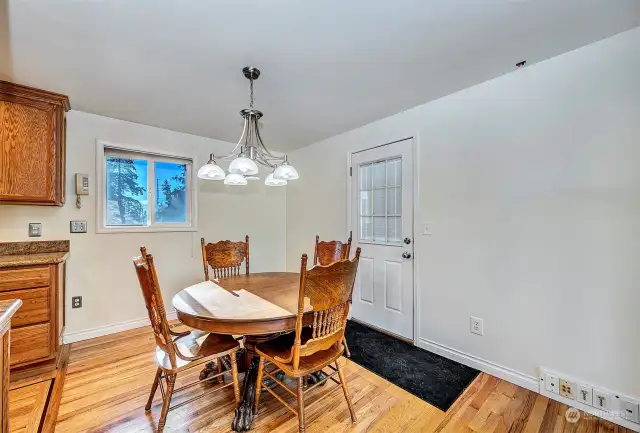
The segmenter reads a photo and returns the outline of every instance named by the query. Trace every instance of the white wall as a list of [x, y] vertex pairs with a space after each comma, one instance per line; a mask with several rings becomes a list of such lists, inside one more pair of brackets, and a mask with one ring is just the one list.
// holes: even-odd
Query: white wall
[[[640, 155], [640, 27], [594, 44], [467, 89], [299, 150], [290, 155], [302, 177], [287, 188], [287, 269], [298, 270], [301, 252], [312, 252], [314, 235], [342, 239], [346, 237], [346, 154], [418, 133], [419, 199], [414, 208], [417, 221], [433, 221], [431, 237], [415, 235], [415, 258], [419, 266], [419, 337], [515, 370], [526, 376], [537, 377], [537, 367], [544, 366], [623, 393], [640, 396]], [[484, 338], [469, 333], [469, 315], [484, 318]]]
[[[259, 181], [245, 188], [226, 187], [220, 182], [198, 180], [199, 195], [198, 202], [199, 232], [171, 233], [95, 234], [95, 165], [96, 139], [131, 145], [193, 157], [196, 168], [205, 163], [210, 152], [219, 153], [230, 150], [232, 145], [224, 142], [75, 111], [68, 112], [67, 152], [67, 203], [61, 208], [30, 206], [0, 206], [0, 241], [20, 241], [37, 239], [27, 237], [28, 222], [43, 222], [43, 240], [71, 239], [71, 252], [67, 271], [67, 335], [146, 317], [146, 312], [131, 259], [139, 253], [139, 247], [144, 244], [155, 258], [168, 311], [173, 310], [170, 299], [179, 289], [204, 279], [200, 249], [200, 237], [214, 241], [222, 239], [243, 239], [246, 233], [251, 236], [251, 271], [282, 271], [285, 267], [286, 193], [284, 188], [267, 188]], [[76, 209], [74, 176], [76, 172], [89, 173], [92, 188], [89, 196], [83, 197], [83, 209]], [[87, 234], [69, 234], [69, 220], [87, 220], [89, 227]], [[83, 309], [71, 309], [70, 298], [76, 295], [83, 295]]]

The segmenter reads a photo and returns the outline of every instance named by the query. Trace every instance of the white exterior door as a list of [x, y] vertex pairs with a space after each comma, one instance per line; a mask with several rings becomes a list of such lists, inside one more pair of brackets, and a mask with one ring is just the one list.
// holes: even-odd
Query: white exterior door
[[413, 171], [412, 138], [352, 154], [351, 163], [351, 225], [353, 232], [352, 253], [357, 247], [361, 248], [360, 262], [353, 294], [352, 318], [405, 338], [414, 340], [413, 242]]

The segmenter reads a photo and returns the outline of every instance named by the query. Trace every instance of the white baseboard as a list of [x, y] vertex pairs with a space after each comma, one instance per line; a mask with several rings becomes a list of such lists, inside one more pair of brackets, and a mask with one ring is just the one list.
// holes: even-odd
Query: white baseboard
[[423, 338], [418, 338], [417, 346], [428, 351], [458, 362], [527, 389], [539, 393], [540, 387], [537, 378], [494, 363], [472, 355]]
[[[150, 326], [149, 317], [145, 317], [143, 318], [135, 319], [115, 324], [98, 327], [71, 333], [65, 332], [63, 338], [63, 343], [67, 344], [89, 339], [107, 335], [128, 330], [146, 326]], [[167, 313], [167, 320], [173, 320], [177, 318], [175, 310]]]

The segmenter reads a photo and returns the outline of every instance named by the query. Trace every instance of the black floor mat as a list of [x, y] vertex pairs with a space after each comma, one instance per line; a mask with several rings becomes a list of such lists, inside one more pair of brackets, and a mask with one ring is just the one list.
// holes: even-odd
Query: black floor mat
[[346, 331], [346, 338], [351, 355], [351, 360], [363, 367], [373, 372], [443, 411], [447, 410], [478, 375], [479, 371], [425, 350], [349, 320]]

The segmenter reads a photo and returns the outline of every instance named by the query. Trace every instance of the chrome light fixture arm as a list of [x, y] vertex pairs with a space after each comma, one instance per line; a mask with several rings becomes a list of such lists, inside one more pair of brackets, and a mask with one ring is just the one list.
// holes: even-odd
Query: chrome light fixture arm
[[[254, 108], [254, 80], [260, 76], [260, 71], [256, 68], [246, 66], [243, 70], [244, 76], [250, 81], [249, 92], [250, 99], [249, 108], [241, 110], [240, 114], [244, 120], [243, 128], [241, 136], [234, 148], [227, 154], [218, 159], [223, 160], [233, 160], [229, 168], [229, 174], [225, 179], [225, 184], [237, 185], [246, 183], [245, 177], [255, 179], [258, 172], [258, 167], [256, 163], [272, 170], [271, 174], [266, 178], [265, 184], [269, 186], [285, 186], [288, 180], [294, 180], [298, 178], [298, 172], [288, 163], [286, 155], [278, 156], [271, 153], [264, 144], [259, 128], [259, 120], [264, 116], [262, 112]], [[207, 174], [215, 172], [216, 179], [220, 179], [220, 175], [224, 175], [224, 171], [217, 166], [212, 157], [206, 168], [202, 167], [202, 178], [213, 178]]]

